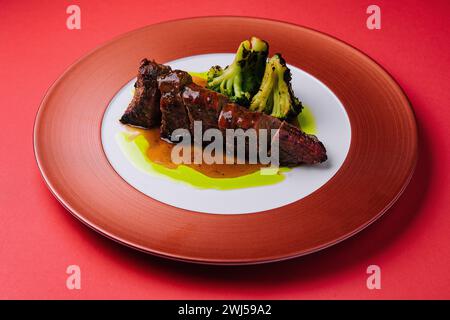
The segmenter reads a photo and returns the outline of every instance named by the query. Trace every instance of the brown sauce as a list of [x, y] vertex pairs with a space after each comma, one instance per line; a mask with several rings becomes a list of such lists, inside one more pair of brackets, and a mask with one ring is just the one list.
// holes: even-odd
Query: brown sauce
[[[159, 128], [154, 128], [146, 130], [144, 129], [132, 128], [133, 135], [141, 135], [146, 139], [149, 144], [149, 147], [147, 153], [148, 158], [153, 162], [164, 166], [168, 168], [175, 169], [178, 165], [172, 162], [171, 157], [172, 149], [174, 145], [164, 140], [160, 139], [160, 135]], [[264, 166], [260, 164], [251, 164], [247, 163], [243, 164], [204, 164], [206, 163], [198, 164], [191, 163], [189, 164], [184, 164], [209, 177], [216, 178], [233, 178], [250, 174], [260, 170]], [[191, 155], [195, 154], [191, 148]]]
[[203, 78], [196, 76], [192, 76], [192, 79], [195, 84], [200, 85], [198, 86], [206, 87], [207, 81], [205, 78]]

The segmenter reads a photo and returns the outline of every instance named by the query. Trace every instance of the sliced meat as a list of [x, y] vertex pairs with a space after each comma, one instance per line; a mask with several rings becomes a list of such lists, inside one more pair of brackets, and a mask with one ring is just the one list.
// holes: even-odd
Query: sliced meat
[[[281, 125], [281, 121], [276, 118], [270, 116], [263, 113], [250, 111], [246, 108], [234, 103], [230, 103], [223, 107], [218, 120], [219, 128], [225, 133], [225, 129], [244, 129], [242, 130], [254, 129], [256, 133], [256, 150], [259, 150], [260, 144], [263, 138], [265, 138], [266, 145], [264, 151], [270, 153], [271, 138], [271, 129], [277, 130]], [[249, 142], [246, 138], [245, 143], [246, 152], [250, 152]], [[236, 141], [226, 141], [228, 147], [230, 147], [229, 143], [233, 143], [236, 149]], [[262, 136], [263, 133], [266, 136]], [[258, 157], [260, 155], [254, 155]]]
[[160, 108], [162, 113], [161, 126], [161, 136], [166, 139], [171, 139], [171, 134], [174, 130], [179, 128], [188, 129], [193, 135], [194, 125], [194, 121], [201, 121], [203, 131], [212, 128], [218, 128], [218, 124], [217, 119], [222, 108], [228, 101], [228, 97], [197, 85], [193, 83], [190, 75], [184, 71], [176, 70], [158, 78], [158, 85], [161, 93]]
[[[272, 129], [277, 130], [275, 138], [279, 139], [279, 163], [283, 166], [295, 166], [302, 163], [313, 164], [322, 162], [327, 159], [325, 147], [315, 136], [304, 133], [298, 127], [263, 113], [250, 111], [246, 108], [230, 102], [226, 96], [194, 84], [190, 75], [186, 72], [178, 70], [173, 71], [168, 67], [144, 59], [139, 70], [138, 80], [135, 85], [136, 89], [135, 96], [121, 119], [122, 123], [130, 124], [147, 128], [160, 124], [161, 138], [176, 142], [176, 138], [172, 136], [175, 129], [186, 129], [193, 133], [194, 121], [201, 121], [203, 130], [218, 128], [224, 133], [228, 129], [256, 129], [258, 136], [257, 144], [261, 137], [258, 129], [266, 129], [268, 148], [270, 147]], [[248, 140], [246, 140], [246, 150], [248, 151]]]
[[230, 103], [223, 107], [222, 111], [219, 116], [218, 120], [219, 128], [224, 129], [233, 129], [240, 128], [245, 130], [246, 129], [252, 128], [257, 130], [262, 129], [270, 130], [271, 129], [277, 129], [281, 126], [282, 122], [278, 119], [274, 117], [267, 115], [263, 113], [250, 111], [246, 108], [241, 106], [234, 103]]
[[240, 128], [245, 130], [250, 128], [254, 128], [256, 124], [263, 114], [259, 112], [254, 112], [250, 111], [246, 108], [234, 103], [230, 103], [224, 106], [218, 118], [218, 124], [220, 129], [235, 129]]
[[160, 93], [158, 89], [157, 78], [159, 76], [163, 76], [171, 71], [170, 67], [145, 59], [143, 59], [140, 64], [137, 80], [134, 86], [135, 90], [133, 98], [131, 102], [120, 120], [124, 124], [126, 124], [146, 128], [150, 128], [159, 125], [161, 120], [160, 103]]
[[[253, 112], [239, 105], [230, 103], [223, 108], [218, 120], [219, 128], [224, 129], [235, 129], [240, 128], [246, 130], [252, 128], [257, 130], [258, 138], [258, 142], [260, 141], [262, 132], [258, 129], [265, 129], [267, 143], [271, 144], [271, 129], [279, 130], [273, 137], [279, 139], [279, 164], [285, 166], [295, 166], [302, 163], [313, 164], [323, 162], [327, 159], [326, 151], [322, 143], [313, 135], [309, 135], [303, 132], [297, 127], [287, 122], [259, 112]], [[247, 144], [246, 149], [249, 150]]]
[[214, 91], [202, 87], [193, 83], [186, 86], [185, 87], [182, 94], [183, 101], [188, 113], [189, 119], [191, 126], [191, 132], [193, 132], [194, 121], [201, 121], [203, 131], [213, 128], [218, 128], [218, 121], [219, 115], [224, 105], [226, 105], [229, 101], [227, 97]]
[[192, 78], [187, 72], [176, 70], [158, 78], [158, 87], [161, 93], [160, 103], [161, 117], [161, 121], [160, 132], [161, 138], [173, 141], [178, 140], [171, 134], [177, 129], [185, 129], [190, 130], [190, 121], [181, 94], [185, 85], [192, 83]]
[[313, 135], [309, 135], [303, 132], [295, 126], [284, 121], [283, 122], [278, 132], [279, 146], [279, 161], [282, 166], [295, 166], [301, 163], [314, 164], [323, 162], [327, 160], [326, 150], [323, 144]]

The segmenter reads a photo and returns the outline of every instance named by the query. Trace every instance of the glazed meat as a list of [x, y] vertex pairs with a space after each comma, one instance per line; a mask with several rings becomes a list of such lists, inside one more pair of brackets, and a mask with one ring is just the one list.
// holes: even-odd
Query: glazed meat
[[159, 125], [161, 120], [160, 101], [160, 93], [158, 88], [157, 79], [159, 76], [163, 76], [171, 71], [170, 67], [145, 59], [143, 59], [140, 64], [137, 80], [134, 86], [135, 90], [133, 98], [131, 102], [120, 120], [123, 124], [127, 124], [140, 127], [147, 128], [153, 127]]
[[285, 121], [283, 121], [278, 131], [279, 137], [279, 160], [281, 165], [288, 166], [295, 166], [301, 163], [314, 164], [323, 162], [327, 160], [326, 150], [322, 143], [318, 140], [316, 136], [307, 134], [298, 129], [297, 127]]
[[[141, 126], [147, 128], [160, 125], [161, 138], [177, 142], [176, 138], [171, 135], [175, 129], [186, 129], [193, 133], [194, 121], [201, 121], [203, 130], [213, 128], [220, 129], [223, 133], [227, 129], [255, 129], [259, 135], [259, 129], [266, 129], [268, 148], [271, 141], [271, 129], [277, 130], [274, 138], [279, 138], [279, 161], [281, 166], [295, 166], [302, 163], [311, 164], [324, 162], [327, 158], [325, 146], [314, 136], [304, 133], [296, 126], [263, 113], [251, 111], [237, 104], [229, 102], [227, 97], [214, 91], [196, 85], [189, 74], [180, 70], [172, 70], [168, 67], [143, 59], [140, 69], [134, 98], [121, 120], [124, 123]], [[262, 138], [258, 136], [258, 141]]]
[[190, 129], [193, 130], [194, 121], [201, 121], [203, 131], [207, 130], [211, 128], [218, 128], [218, 118], [223, 107], [229, 102], [227, 97], [214, 91], [204, 88], [193, 83], [192, 83], [184, 87], [182, 95], [183, 102], [187, 110], [191, 125]]
[[173, 140], [172, 133], [177, 129], [190, 129], [190, 122], [187, 111], [181, 96], [184, 89], [185, 85], [192, 83], [192, 79], [190, 75], [182, 71], [176, 70], [158, 78], [158, 88], [161, 93], [160, 104], [161, 117], [160, 128], [160, 132], [161, 138], [172, 141]]
[[195, 121], [201, 121], [203, 130], [214, 128], [218, 128], [218, 120], [219, 114], [222, 108], [229, 100], [225, 96], [197, 85], [193, 83], [190, 75], [184, 71], [176, 70], [158, 78], [158, 88], [161, 93], [160, 106], [162, 115], [161, 120], [161, 137], [170, 140], [172, 132], [176, 129], [187, 129], [193, 133], [193, 126]]
[[[223, 108], [218, 119], [219, 128], [224, 129], [232, 129], [241, 128], [245, 130], [251, 128], [256, 129], [259, 135], [259, 129], [266, 129], [266, 140], [270, 145], [271, 139], [271, 129], [278, 130], [274, 138], [279, 138], [279, 160], [281, 165], [286, 166], [295, 166], [301, 163], [312, 164], [320, 163], [327, 160], [326, 150], [322, 143], [313, 135], [309, 135], [303, 132], [297, 127], [287, 122], [259, 112], [253, 112], [239, 105], [230, 103]], [[258, 135], [258, 141], [261, 139]]]

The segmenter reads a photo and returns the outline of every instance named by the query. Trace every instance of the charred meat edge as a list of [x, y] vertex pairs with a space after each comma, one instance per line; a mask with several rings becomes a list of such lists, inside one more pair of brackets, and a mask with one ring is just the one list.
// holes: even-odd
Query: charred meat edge
[[146, 128], [150, 128], [159, 125], [161, 120], [160, 101], [160, 92], [158, 88], [157, 78], [171, 72], [171, 68], [167, 66], [145, 59], [143, 59], [140, 64], [136, 82], [134, 86], [135, 90], [133, 98], [131, 102], [120, 120], [121, 123]]

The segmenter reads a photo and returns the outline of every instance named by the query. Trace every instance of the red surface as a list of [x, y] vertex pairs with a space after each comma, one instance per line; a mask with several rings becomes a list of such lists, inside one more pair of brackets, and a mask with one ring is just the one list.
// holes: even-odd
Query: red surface
[[[0, 140], [0, 218], [0, 298], [56, 298], [60, 299], [103, 298], [187, 299], [206, 298], [332, 299], [337, 298], [450, 298], [450, 244], [449, 183], [450, 159], [449, 120], [450, 42], [448, 38], [450, 5], [449, 1], [428, 1], [427, 6], [420, 1], [376, 1], [382, 12], [382, 30], [370, 31], [365, 27], [367, 1], [276, 1], [259, 1], [244, 5], [242, 0], [227, 0], [219, 3], [192, 1], [188, 5], [173, 1], [116, 1], [112, 4], [102, 1], [16, 1], [0, 0], [0, 82], [2, 129]], [[309, 256], [276, 264], [241, 267], [222, 267], [191, 265], [156, 258], [123, 247], [95, 233], [74, 219], [49, 192], [40, 176], [33, 156], [32, 139], [33, 122], [39, 104], [47, 88], [75, 60], [98, 45], [127, 31], [156, 22], [199, 15], [247, 15], [277, 19], [304, 25], [335, 36], [362, 50], [385, 67], [402, 86], [413, 104], [420, 130], [420, 154], [417, 170], [406, 192], [386, 215], [360, 234], [333, 247]], [[81, 7], [82, 30], [66, 29], [66, 7], [74, 2]], [[78, 264], [82, 271], [81, 290], [67, 290], [65, 282], [67, 265]], [[366, 289], [366, 267], [372, 264], [380, 265], [382, 273], [382, 290]]]

